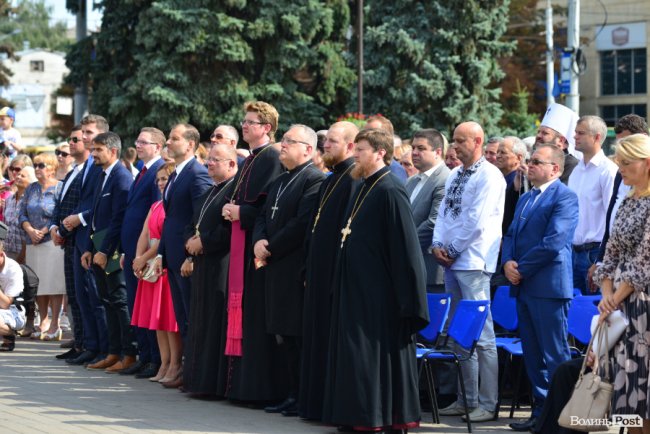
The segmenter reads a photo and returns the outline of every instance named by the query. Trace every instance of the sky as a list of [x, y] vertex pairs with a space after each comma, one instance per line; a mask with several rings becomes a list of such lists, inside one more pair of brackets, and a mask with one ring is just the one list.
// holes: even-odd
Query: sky
[[[76, 24], [76, 16], [69, 13], [65, 7], [66, 0], [45, 0], [45, 3], [52, 8], [52, 22], [62, 21], [65, 22], [68, 28], [74, 27]], [[88, 13], [88, 29], [93, 30], [101, 26], [101, 12], [92, 9], [93, 0], [86, 0], [88, 5], [87, 7]]]

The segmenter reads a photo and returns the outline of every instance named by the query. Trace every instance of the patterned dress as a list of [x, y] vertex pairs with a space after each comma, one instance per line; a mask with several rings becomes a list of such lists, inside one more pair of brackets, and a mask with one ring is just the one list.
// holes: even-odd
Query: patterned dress
[[650, 367], [650, 232], [650, 197], [635, 198], [629, 197], [624, 199], [617, 213], [602, 266], [598, 270], [595, 277], [598, 284], [605, 278], [612, 279], [615, 290], [625, 281], [635, 289], [622, 303], [622, 310], [629, 320], [629, 326], [610, 354], [612, 361], [612, 377], [614, 384], [614, 390], [612, 404], [614, 414], [636, 414], [646, 419], [650, 419], [650, 386], [648, 382]]

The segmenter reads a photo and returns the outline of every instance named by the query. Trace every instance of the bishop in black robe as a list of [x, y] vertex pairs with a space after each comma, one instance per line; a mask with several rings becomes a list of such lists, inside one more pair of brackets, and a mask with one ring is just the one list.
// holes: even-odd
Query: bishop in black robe
[[298, 338], [302, 335], [302, 325], [305, 254], [304, 250], [305, 238], [312, 211], [316, 203], [318, 191], [325, 175], [309, 160], [278, 176], [270, 188], [268, 199], [262, 212], [258, 218], [253, 237], [253, 244], [260, 240], [268, 240], [267, 250], [272, 254], [266, 259], [264, 289], [266, 296], [266, 330], [269, 334], [279, 336], [287, 362], [289, 392], [288, 399], [297, 401], [300, 369], [300, 343]]
[[243, 272], [244, 282], [242, 322], [243, 331], [241, 356], [230, 356], [226, 391], [226, 395], [230, 400], [261, 402], [276, 401], [284, 398], [287, 393], [287, 386], [284, 380], [285, 364], [276, 344], [275, 337], [266, 333], [264, 281], [264, 268], [256, 269], [254, 262], [252, 235], [256, 219], [267, 200], [268, 190], [273, 180], [283, 172], [279, 159], [279, 152], [270, 145], [264, 145], [252, 151], [235, 178], [232, 199], [236, 205], [240, 205], [240, 226], [245, 231], [244, 258], [244, 268]]
[[323, 398], [330, 326], [332, 295], [332, 288], [336, 259], [340, 250], [341, 230], [344, 226], [346, 209], [353, 187], [359, 183], [348, 174], [354, 162], [354, 158], [349, 158], [332, 167], [332, 174], [323, 181], [319, 190], [318, 199], [307, 234], [308, 238], [306, 265], [306, 285], [304, 297], [303, 330], [299, 403], [299, 416], [306, 419], [318, 420], [322, 419]]
[[228, 360], [224, 353], [227, 323], [226, 319], [228, 272], [230, 250], [231, 222], [222, 218], [222, 210], [234, 187], [232, 178], [213, 186], [202, 195], [194, 206], [192, 223], [186, 228], [185, 239], [188, 240], [196, 234], [197, 226], [203, 249], [202, 253], [193, 257], [193, 271], [190, 277], [192, 290], [188, 334], [185, 350], [185, 359], [183, 375], [184, 390], [192, 394], [223, 397], [225, 393]]
[[352, 196], [346, 217], [352, 219], [340, 251], [333, 302], [323, 417], [324, 422], [339, 425], [370, 428], [389, 427], [400, 429], [417, 426], [420, 420], [420, 410], [416, 361], [415, 333], [428, 324], [425, 268], [408, 198], [402, 184], [388, 172], [390, 168], [384, 167], [368, 177]]

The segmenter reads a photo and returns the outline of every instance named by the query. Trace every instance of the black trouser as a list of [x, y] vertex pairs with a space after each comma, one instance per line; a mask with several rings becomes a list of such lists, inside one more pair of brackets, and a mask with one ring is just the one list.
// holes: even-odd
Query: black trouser
[[105, 308], [108, 332], [109, 354], [135, 356], [137, 353], [135, 341], [130, 324], [130, 317], [127, 302], [127, 297], [125, 284], [122, 269], [107, 275], [100, 267], [93, 265], [92, 268], [96, 279], [96, 283], [101, 301]]
[[284, 336], [276, 335], [276, 338], [286, 358], [288, 370], [289, 397], [292, 398], [297, 399], [299, 394], [300, 374], [301, 337], [295, 336]]
[[536, 425], [534, 429], [535, 432], [546, 434], [570, 434], [579, 432], [560, 427], [557, 422], [561, 412], [570, 398], [578, 378], [583, 361], [582, 357], [564, 362], [557, 367], [553, 375], [545, 401]]
[[72, 322], [73, 334], [76, 348], [83, 348], [83, 322], [79, 305], [76, 298], [76, 294], [74, 268], [74, 256], [75, 244], [65, 245], [64, 252], [64, 272], [68, 307], [72, 318]]

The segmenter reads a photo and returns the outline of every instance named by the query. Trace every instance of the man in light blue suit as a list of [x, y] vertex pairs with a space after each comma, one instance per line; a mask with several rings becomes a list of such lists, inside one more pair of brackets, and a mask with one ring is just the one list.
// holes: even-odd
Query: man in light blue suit
[[539, 145], [529, 162], [528, 177], [534, 188], [519, 198], [514, 218], [503, 241], [502, 261], [505, 275], [511, 284], [511, 296], [517, 297], [517, 312], [519, 319], [519, 328], [527, 373], [533, 387], [534, 403], [531, 417], [523, 422], [509, 424], [514, 431], [529, 431], [534, 425], [543, 405], [549, 386], [549, 380], [558, 365], [570, 359], [570, 352], [567, 340], [567, 314], [573, 291], [572, 264], [572, 240], [578, 221], [578, 200], [576, 194], [559, 181], [564, 168], [564, 155], [561, 150], [550, 145]]
[[[165, 143], [166, 138], [163, 132], [156, 128], [150, 127], [143, 127], [135, 141], [137, 156], [144, 164], [128, 192], [127, 205], [121, 232], [120, 244], [122, 253], [122, 264], [126, 286], [129, 311], [132, 316], [138, 284], [138, 280], [134, 274], [132, 265], [136, 255], [137, 243], [152, 204], [160, 199], [160, 191], [155, 181], [157, 172], [164, 162], [160, 155], [161, 150]], [[142, 328], [134, 327], [135, 336], [138, 344], [138, 353], [139, 359], [136, 364], [120, 372], [120, 374], [129, 375], [135, 374], [137, 378], [147, 378], [155, 376], [159, 368], [160, 358], [155, 331]]]

